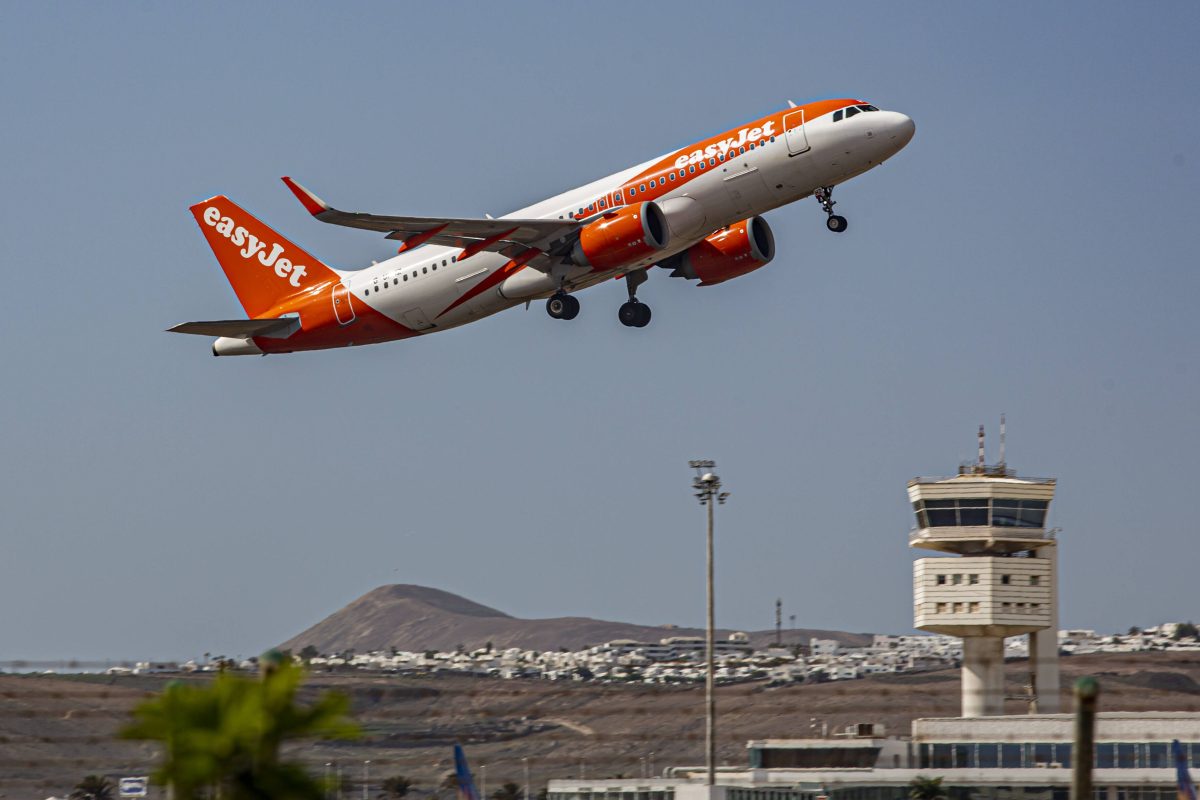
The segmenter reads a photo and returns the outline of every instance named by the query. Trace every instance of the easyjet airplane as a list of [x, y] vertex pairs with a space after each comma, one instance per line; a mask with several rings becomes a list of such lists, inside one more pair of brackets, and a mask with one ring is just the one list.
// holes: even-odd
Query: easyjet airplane
[[853, 99], [833, 99], [790, 107], [497, 219], [391, 216], [336, 210], [286, 176], [283, 181], [312, 215], [322, 222], [375, 231], [400, 242], [399, 255], [357, 271], [335, 270], [280, 235], [222, 195], [190, 207], [248, 316], [248, 320], [188, 322], [169, 330], [216, 337], [213, 355], [268, 354], [377, 343], [449, 329], [543, 297], [550, 317], [570, 321], [580, 312], [576, 292], [606, 280], [624, 277], [629, 296], [617, 315], [625, 326], [645, 327], [652, 312], [635, 294], [652, 266], [708, 287], [748, 273], [769, 263], [776, 253], [773, 235], [761, 213], [813, 195], [826, 213], [829, 231], [846, 231], [847, 219], [833, 212], [832, 188], [881, 164], [909, 143], [916, 129], [910, 117]]

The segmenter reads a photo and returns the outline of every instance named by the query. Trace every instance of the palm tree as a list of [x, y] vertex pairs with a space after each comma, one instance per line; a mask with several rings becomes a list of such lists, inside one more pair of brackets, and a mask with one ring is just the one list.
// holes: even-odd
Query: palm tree
[[917, 776], [909, 784], [908, 797], [912, 800], [947, 800], [947, 796], [940, 777], [932, 778]]
[[162, 742], [164, 757], [153, 779], [173, 787], [176, 800], [193, 800], [214, 787], [225, 800], [246, 800], [265, 797], [286, 797], [295, 800], [323, 800], [325, 788], [300, 765], [279, 759], [280, 746], [287, 741], [310, 738], [354, 738], [360, 729], [346, 718], [349, 698], [328, 692], [320, 696], [313, 705], [299, 706], [295, 697], [305, 676], [302, 668], [274, 653], [262, 659], [263, 670], [260, 680], [222, 672], [209, 684], [172, 682], [160, 696], [147, 700], [134, 709], [135, 721], [120, 733], [125, 738]]
[[111, 800], [113, 787], [111, 781], [105, 777], [92, 774], [84, 777], [75, 787], [70, 796], [71, 800]]
[[400, 800], [408, 795], [413, 783], [405, 776], [399, 775], [385, 779], [382, 783], [379, 797], [384, 800]]

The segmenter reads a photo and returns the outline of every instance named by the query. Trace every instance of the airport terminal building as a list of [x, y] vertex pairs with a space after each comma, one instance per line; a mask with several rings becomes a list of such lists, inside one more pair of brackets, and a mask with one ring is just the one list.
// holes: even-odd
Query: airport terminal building
[[[549, 784], [549, 800], [846, 800], [906, 800], [910, 781], [917, 777], [940, 777], [949, 800], [1067, 800], [1071, 781], [1073, 718], [1070, 714], [915, 720], [911, 737], [878, 737], [871, 726], [857, 726], [831, 739], [786, 739], [749, 741], [747, 768], [720, 767], [715, 788], [706, 787], [703, 767], [672, 767], [662, 777], [638, 780], [554, 780]], [[1200, 759], [1200, 714], [1111, 712], [1097, 715], [1094, 776], [1095, 800], [1176, 800], [1175, 772], [1170, 753], [1171, 740], [1181, 740], [1191, 764]]]

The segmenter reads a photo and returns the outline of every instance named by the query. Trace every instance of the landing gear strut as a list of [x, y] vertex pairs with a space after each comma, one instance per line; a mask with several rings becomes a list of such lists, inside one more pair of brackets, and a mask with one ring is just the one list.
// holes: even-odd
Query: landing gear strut
[[848, 224], [846, 218], [833, 213], [833, 207], [837, 202], [832, 200], [832, 187], [819, 187], [814, 193], [814, 197], [816, 198], [827, 215], [827, 228], [831, 231], [840, 233], [845, 231]]
[[546, 305], [547, 314], [555, 319], [572, 320], [579, 314], [580, 304], [577, 298], [561, 291], [548, 298]]
[[636, 297], [636, 288], [647, 279], [646, 269], [639, 269], [626, 274], [626, 281], [629, 300], [620, 306], [618, 316], [621, 323], [626, 326], [642, 328], [649, 324], [652, 314], [649, 306], [638, 301]]

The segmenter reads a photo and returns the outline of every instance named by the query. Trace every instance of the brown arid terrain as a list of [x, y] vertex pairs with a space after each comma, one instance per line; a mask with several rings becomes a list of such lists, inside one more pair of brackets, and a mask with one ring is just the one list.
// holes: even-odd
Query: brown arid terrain
[[[359, 653], [396, 649], [402, 651], [477, 649], [491, 643], [496, 649], [517, 648], [540, 651], [575, 650], [619, 639], [655, 642], [669, 636], [704, 636], [703, 629], [639, 625], [577, 617], [542, 619], [520, 619], [445, 591], [421, 586], [397, 584], [379, 587], [279, 646], [297, 653], [309, 645], [326, 655], [352, 650]], [[787, 640], [807, 642], [811, 638], [835, 639], [844, 646], [859, 647], [871, 644], [871, 634], [811, 629], [787, 629]], [[774, 630], [749, 633], [751, 645], [763, 647], [776, 640]], [[725, 638], [733, 631], [718, 630], [718, 637]]]
[[[526, 758], [535, 789], [551, 778], [640, 776], [645, 770], [700, 763], [703, 745], [703, 688], [608, 685], [464, 677], [402, 678], [381, 675], [320, 673], [311, 676], [308, 692], [332, 689], [352, 695], [355, 716], [367, 732], [361, 741], [312, 743], [294, 748], [293, 754], [321, 774], [327, 763], [337, 763], [355, 783], [361, 779], [364, 760], [370, 759], [372, 782], [400, 773], [413, 779], [418, 796], [434, 793], [451, 763], [451, 743], [463, 742], [479, 779], [485, 774], [489, 792], [507, 781], [521, 783]], [[1, 675], [0, 680], [0, 796], [30, 798], [65, 795], [83, 774], [136, 775], [148, 772], [155, 758], [151, 746], [114, 739], [136, 701], [161, 688], [166, 679], [147, 677]], [[770, 688], [758, 683], [719, 688], [719, 760], [732, 765], [744, 764], [747, 739], [813, 736], [813, 721], [827, 724], [831, 733], [854, 722], [882, 722], [892, 734], [906, 734], [913, 718], [957, 715], [959, 698], [958, 671], [949, 670], [842, 682]], [[1200, 710], [1200, 657], [1185, 654], [1141, 653], [1078, 656], [1063, 659], [1063, 693], [1080, 674], [1097, 675], [1102, 687], [1101, 710]], [[1009, 663], [1010, 694], [1021, 694], [1026, 664]], [[1012, 701], [1008, 712], [1024, 713], [1024, 704]]]

